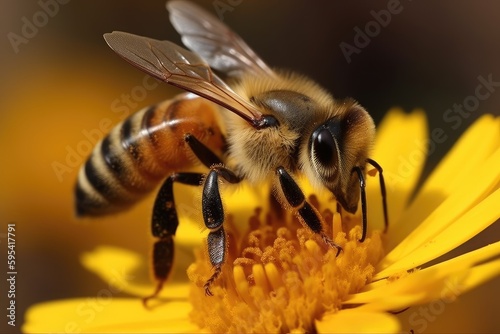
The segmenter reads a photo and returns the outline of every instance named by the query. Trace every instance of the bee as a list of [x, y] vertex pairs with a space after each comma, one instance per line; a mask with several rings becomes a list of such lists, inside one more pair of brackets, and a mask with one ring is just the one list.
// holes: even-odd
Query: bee
[[[361, 200], [363, 230], [360, 242], [364, 242], [367, 227], [365, 185], [366, 165], [370, 164], [379, 172], [386, 229], [388, 224], [385, 188], [381, 166], [368, 157], [375, 137], [375, 125], [367, 111], [353, 99], [338, 100], [312, 80], [302, 75], [272, 69], [254, 53], [244, 41], [228, 27], [208, 12], [186, 1], [169, 1], [167, 5], [171, 22], [191, 52], [169, 41], [162, 41], [123, 32], [112, 32], [103, 36], [113, 51], [137, 68], [162, 81], [187, 91], [172, 99], [139, 111], [114, 128], [96, 147], [80, 171], [76, 187], [76, 209], [79, 216], [96, 216], [124, 210], [161, 185], [153, 206], [151, 229], [156, 240], [153, 249], [153, 271], [158, 285], [149, 299], [159, 293], [171, 270], [174, 256], [174, 236], [179, 225], [172, 184], [177, 183], [202, 187], [201, 209], [204, 222], [209, 231], [207, 241], [209, 258], [214, 270], [204, 286], [207, 295], [211, 295], [210, 286], [220, 275], [226, 255], [225, 215], [219, 187], [220, 183], [236, 184], [244, 180], [255, 186], [267, 182], [272, 183], [274, 196], [284, 209], [292, 211], [302, 224], [318, 235], [339, 254], [341, 247], [333, 242], [324, 231], [323, 218], [315, 207], [309, 203], [296, 181], [298, 175], [305, 175], [316, 189], [328, 189], [346, 212], [355, 213]], [[206, 167], [206, 173], [189, 172], [191, 168], [200, 163]], [[212, 68], [221, 72], [231, 80], [231, 86], [215, 74]]]

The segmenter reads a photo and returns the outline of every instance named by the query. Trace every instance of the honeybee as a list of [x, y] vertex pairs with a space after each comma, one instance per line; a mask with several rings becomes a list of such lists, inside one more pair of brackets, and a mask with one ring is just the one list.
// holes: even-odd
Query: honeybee
[[[106, 42], [116, 53], [134, 66], [160, 80], [189, 92], [139, 111], [114, 128], [96, 147], [80, 171], [76, 188], [76, 209], [78, 215], [96, 216], [126, 209], [163, 182], [154, 201], [152, 217], [152, 235], [157, 238], [153, 250], [153, 271], [158, 284], [151, 298], [159, 293], [171, 270], [174, 254], [174, 238], [178, 224], [173, 188], [174, 182], [203, 187], [201, 204], [204, 223], [208, 230], [208, 255], [214, 271], [204, 286], [207, 295], [211, 295], [210, 286], [220, 275], [226, 254], [225, 216], [219, 188], [220, 181], [234, 185], [245, 179], [254, 186], [271, 181], [274, 196], [284, 209], [289, 210], [305, 225], [339, 253], [342, 249], [326, 235], [322, 217], [314, 206], [309, 203], [296, 181], [297, 176], [305, 175], [315, 188], [329, 190], [346, 212], [355, 213], [361, 198], [363, 228], [360, 243], [366, 238], [365, 166], [370, 163], [379, 172], [386, 228], [388, 224], [384, 181], [381, 167], [368, 156], [374, 141], [375, 131], [374, 122], [366, 110], [351, 98], [339, 101], [312, 80], [302, 75], [271, 69], [256, 55], [238, 35], [211, 14], [187, 1], [172, 1], [167, 3], [171, 23], [180, 34], [184, 43], [193, 53], [169, 41], [161, 41], [123, 32], [113, 32], [104, 35]], [[233, 81], [229, 86], [215, 74], [211, 68], [218, 70]], [[187, 172], [198, 163], [207, 167], [207, 173]]]

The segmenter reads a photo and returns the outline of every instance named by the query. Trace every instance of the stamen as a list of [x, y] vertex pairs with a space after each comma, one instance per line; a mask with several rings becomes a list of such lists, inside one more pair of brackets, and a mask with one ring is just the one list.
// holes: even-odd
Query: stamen
[[259, 286], [263, 290], [264, 294], [269, 292], [269, 287], [264, 268], [265, 267], [261, 264], [256, 264], [252, 266], [252, 271], [255, 283], [255, 286]]
[[280, 275], [280, 274], [277, 268], [274, 264], [275, 263], [266, 263], [264, 267], [266, 275], [271, 285], [272, 290], [279, 290], [277, 289], [283, 286], [283, 284]]
[[[235, 237], [229, 245], [228, 253], [237, 254], [224, 264], [219, 278], [211, 284], [212, 297], [206, 297], [200, 288], [211, 270], [206, 252], [197, 252], [197, 261], [188, 268], [188, 276], [194, 283], [191, 292], [191, 301], [193, 305], [192, 320], [202, 328], [217, 332], [290, 332], [297, 331], [314, 332], [314, 319], [320, 319], [325, 311], [334, 312], [342, 307], [342, 302], [348, 295], [359, 291], [370, 281], [374, 271], [374, 266], [383, 254], [381, 234], [376, 232], [368, 236], [363, 243], [357, 242], [362, 233], [359, 215], [347, 215], [341, 218], [340, 213], [324, 209], [322, 213], [324, 220], [329, 226], [324, 227], [328, 234], [323, 238], [304, 227], [290, 214], [276, 215], [257, 210], [250, 222], [250, 229], [246, 234]], [[340, 246], [344, 251], [337, 257], [337, 250], [326, 243], [325, 238]], [[327, 205], [314, 199], [316, 208]], [[235, 226], [226, 226], [228, 231], [235, 230]], [[226, 225], [234, 224], [232, 219], [227, 219]], [[335, 208], [330, 201], [329, 206]]]
[[251, 303], [251, 298], [249, 294], [249, 284], [248, 282], [242, 266], [237, 265], [233, 268], [233, 272], [234, 280], [236, 285], [236, 289], [240, 297], [248, 303]]

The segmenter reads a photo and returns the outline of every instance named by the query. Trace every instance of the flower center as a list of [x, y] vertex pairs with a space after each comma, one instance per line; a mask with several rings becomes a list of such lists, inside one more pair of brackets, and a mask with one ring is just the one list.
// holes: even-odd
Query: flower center
[[[334, 213], [328, 209], [321, 211], [326, 224], [325, 228], [335, 243], [341, 246], [343, 250], [337, 257], [337, 249], [328, 246], [323, 240], [301, 224], [288, 213], [264, 212], [256, 208], [255, 215], [250, 219], [248, 232], [239, 236], [230, 215], [224, 225], [228, 235], [228, 255], [220, 277], [210, 288], [214, 296], [207, 297], [202, 287], [211, 272], [207, 251], [203, 249], [196, 252], [197, 261], [188, 268], [189, 279], [194, 283], [191, 288], [190, 299], [193, 306], [191, 318], [201, 328], [215, 332], [287, 332], [296, 331], [315, 332], [315, 320], [321, 319], [322, 314], [335, 312], [342, 308], [342, 302], [350, 294], [358, 292], [371, 280], [375, 264], [384, 256], [380, 232], [374, 231], [362, 244], [358, 241], [361, 234], [360, 217], [356, 215]], [[310, 200], [316, 208], [321, 209], [316, 198], [312, 196]]]

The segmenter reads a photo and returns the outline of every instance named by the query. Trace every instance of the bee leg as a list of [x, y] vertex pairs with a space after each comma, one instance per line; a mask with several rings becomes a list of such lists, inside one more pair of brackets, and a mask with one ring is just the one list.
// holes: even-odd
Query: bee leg
[[208, 297], [213, 295], [210, 290], [210, 286], [218, 277], [222, 270], [222, 266], [225, 260], [226, 250], [226, 235], [223, 227], [224, 219], [224, 210], [219, 189], [219, 176], [231, 183], [236, 183], [242, 180], [231, 171], [224, 167], [220, 166], [212, 167], [205, 180], [202, 196], [202, 212], [205, 225], [210, 230], [207, 241], [209, 258], [211, 263], [214, 268], [214, 272], [204, 285], [205, 293]]
[[205, 226], [210, 230], [207, 241], [209, 257], [211, 263], [214, 269], [214, 272], [204, 285], [205, 293], [208, 297], [213, 295], [210, 289], [211, 284], [218, 278], [221, 273], [226, 254], [226, 235], [223, 227], [224, 217], [224, 212], [222, 202], [220, 195], [218, 179], [219, 175], [229, 183], [238, 183], [242, 179], [228, 169], [224, 167], [222, 161], [206, 146], [194, 136], [188, 133], [184, 138], [192, 151], [201, 162], [211, 170], [205, 180], [202, 198], [202, 209]]
[[379, 180], [381, 191], [383, 208], [384, 218], [385, 227], [384, 232], [387, 232], [389, 223], [387, 208], [386, 190], [382, 167], [375, 161], [371, 159], [367, 159], [367, 163], [371, 165], [376, 169], [377, 169], [379, 176]]
[[323, 229], [323, 221], [319, 212], [310, 203], [306, 201], [304, 194], [296, 182], [284, 168], [281, 166], [277, 168], [277, 175], [279, 180], [279, 184], [287, 204], [291, 206], [297, 212], [299, 219], [305, 223], [313, 232], [318, 234], [322, 237], [323, 241], [331, 247], [337, 248], [337, 257], [342, 250], [341, 246], [334, 243], [326, 234]]
[[206, 146], [194, 136], [189, 133], [185, 135], [184, 139], [198, 159], [201, 162], [207, 167], [210, 168], [214, 165], [222, 165], [222, 161]]
[[360, 184], [361, 198], [362, 220], [362, 234], [361, 239], [358, 241], [363, 243], [366, 237], [367, 229], [367, 219], [366, 198], [366, 193], [365, 189], [366, 185], [363, 173], [360, 167], [354, 167], [353, 170], [357, 173], [359, 180]]
[[173, 183], [178, 182], [183, 184], [199, 186], [203, 179], [203, 174], [199, 173], [176, 173], [169, 176], [165, 181], [161, 187], [156, 198], [153, 209], [152, 222], [152, 232], [153, 236], [160, 239], [154, 243], [153, 252], [153, 273], [158, 283], [156, 288], [152, 295], [142, 299], [145, 306], [148, 300], [157, 296], [161, 290], [173, 266], [174, 252], [174, 242], [173, 238], [176, 232], [178, 225], [178, 219], [173, 192]]

